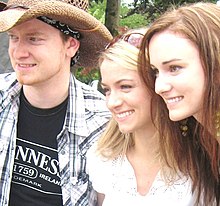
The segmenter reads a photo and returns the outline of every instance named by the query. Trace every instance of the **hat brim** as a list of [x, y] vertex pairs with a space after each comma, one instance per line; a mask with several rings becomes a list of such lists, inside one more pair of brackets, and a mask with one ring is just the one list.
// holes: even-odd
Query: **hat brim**
[[[84, 67], [93, 67], [97, 66], [99, 53], [104, 50], [105, 46], [112, 38], [112, 36], [106, 27], [99, 21], [94, 17], [88, 13], [82, 10], [67, 3], [62, 2], [54, 0], [39, 2], [32, 6], [28, 9], [12, 9], [4, 10], [0, 12], [0, 32], [4, 32], [9, 30], [15, 26], [37, 17], [40, 16], [46, 16], [59, 21], [66, 24], [73, 29], [79, 31], [82, 37], [80, 40], [80, 57], [79, 61], [77, 65]], [[3, 2], [0, 2], [0, 9], [5, 7], [7, 5]]]

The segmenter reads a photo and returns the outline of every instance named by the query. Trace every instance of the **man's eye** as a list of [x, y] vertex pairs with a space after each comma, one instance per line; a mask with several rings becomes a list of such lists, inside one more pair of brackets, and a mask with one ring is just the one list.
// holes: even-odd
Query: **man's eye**
[[8, 35], [10, 40], [14, 40], [18, 39], [18, 37], [14, 35], [10, 34]]
[[34, 42], [39, 40], [39, 38], [34, 37], [30, 37], [29, 40]]

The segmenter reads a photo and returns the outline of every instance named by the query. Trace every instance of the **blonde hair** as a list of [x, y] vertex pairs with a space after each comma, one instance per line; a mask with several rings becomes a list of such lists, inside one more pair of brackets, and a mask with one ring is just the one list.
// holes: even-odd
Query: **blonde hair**
[[129, 147], [130, 147], [135, 144], [134, 143], [133, 139], [133, 135], [132, 133], [126, 134], [122, 133], [119, 129], [117, 122], [113, 119], [112, 118], [109, 122], [107, 127], [105, 131], [101, 137], [99, 138], [97, 146], [97, 150], [98, 154], [101, 154], [101, 156], [107, 159], [113, 159], [121, 155], [125, 155]]
[[[117, 122], [113, 119], [112, 118], [109, 122], [107, 127], [105, 131], [102, 135], [101, 138], [99, 138], [97, 146], [97, 152], [107, 159], [113, 159], [119, 156], [120, 155], [125, 155], [128, 148], [134, 144], [133, 138], [133, 134], [131, 133], [123, 134], [119, 129]], [[100, 66], [105, 59], [112, 61], [119, 65], [119, 67], [122, 66], [128, 69], [137, 71], [138, 63], [137, 58], [138, 60], [138, 57], [139, 49], [131, 45], [123, 40], [119, 40], [116, 42], [102, 53], [100, 56], [99, 61]]]
[[137, 61], [139, 50], [135, 47], [131, 45], [123, 40], [118, 40], [118, 41], [114, 43], [111, 47], [104, 51], [100, 56], [99, 60], [99, 64], [100, 66], [105, 59], [106, 59], [114, 62], [120, 66], [122, 66], [128, 69], [135, 70], [137, 71], [137, 65], [138, 65]]

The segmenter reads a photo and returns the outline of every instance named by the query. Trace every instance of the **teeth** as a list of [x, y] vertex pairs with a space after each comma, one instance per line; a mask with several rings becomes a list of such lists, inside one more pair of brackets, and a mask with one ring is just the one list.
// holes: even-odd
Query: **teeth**
[[122, 113], [115, 115], [119, 118], [123, 118], [132, 114], [133, 112], [132, 111], [129, 111], [127, 112]]
[[178, 101], [182, 100], [182, 97], [177, 97], [167, 100], [168, 105], [170, 103], [180, 102]]
[[24, 68], [34, 66], [34, 64], [17, 64], [21, 67], [26, 67]]

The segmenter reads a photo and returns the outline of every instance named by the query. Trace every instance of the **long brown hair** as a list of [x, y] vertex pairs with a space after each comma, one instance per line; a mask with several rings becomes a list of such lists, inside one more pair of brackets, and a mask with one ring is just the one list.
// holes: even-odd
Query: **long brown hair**
[[[157, 123], [161, 138], [160, 143], [163, 150], [163, 154], [168, 164], [177, 164], [179, 170], [190, 175], [193, 181], [193, 187], [198, 193], [197, 200], [202, 199], [205, 205], [219, 205], [220, 199], [220, 148], [219, 125], [220, 97], [219, 93], [220, 89], [220, 7], [211, 3], [199, 3], [180, 7], [167, 12], [160, 17], [151, 25], [143, 39], [139, 56], [140, 64], [139, 71], [152, 96], [152, 115]], [[155, 77], [152, 73], [149, 56], [147, 52], [151, 38], [157, 33], [162, 32], [168, 30], [174, 33], [180, 34], [184, 36], [194, 43], [198, 49], [204, 72], [206, 79], [206, 87], [204, 97], [202, 119], [201, 124], [192, 117], [189, 117], [185, 120], [174, 122], [169, 119], [168, 110], [162, 98], [154, 93], [155, 85]], [[182, 123], [187, 124], [188, 132], [183, 136], [180, 128]]]

